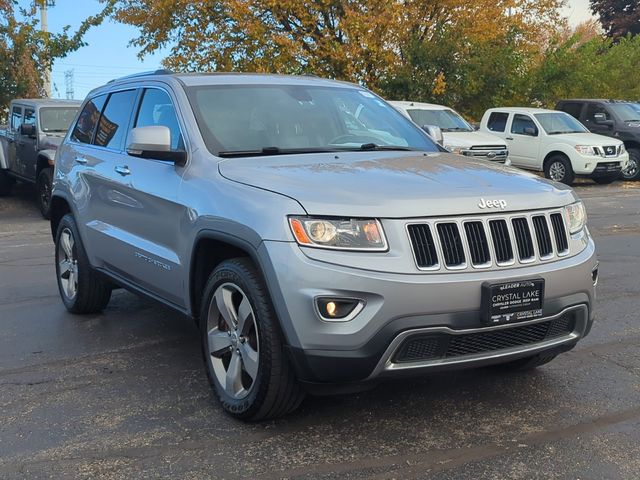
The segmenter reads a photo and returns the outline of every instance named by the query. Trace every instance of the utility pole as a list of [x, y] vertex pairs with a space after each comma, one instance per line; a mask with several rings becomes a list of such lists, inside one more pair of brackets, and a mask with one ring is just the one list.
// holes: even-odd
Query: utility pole
[[75, 70], [71, 69], [70, 70], [66, 70], [64, 73], [65, 77], [66, 97], [68, 99], [74, 99], [74, 71]]
[[[41, 31], [46, 33], [48, 30], [47, 12], [47, 8], [55, 5], [55, 0], [36, 0], [40, 7], [41, 25]], [[51, 97], [51, 70], [50, 66], [44, 71], [44, 89], [46, 97]]]

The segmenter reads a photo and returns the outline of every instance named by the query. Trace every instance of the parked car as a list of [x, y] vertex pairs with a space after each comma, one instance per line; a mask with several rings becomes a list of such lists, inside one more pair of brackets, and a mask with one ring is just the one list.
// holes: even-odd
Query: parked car
[[41, 212], [45, 218], [49, 218], [50, 199], [55, 152], [76, 114], [81, 102], [70, 100], [38, 99], [21, 99], [10, 102], [8, 123], [5, 129], [0, 131], [0, 196], [9, 195], [16, 180], [37, 184], [38, 201]]
[[628, 166], [621, 171], [621, 177], [626, 180], [635, 180], [640, 178], [640, 106], [634, 102], [610, 100], [563, 100], [557, 103], [556, 109], [566, 112], [582, 122], [592, 133], [613, 137], [624, 142], [629, 158]]
[[511, 163], [508, 157], [508, 150], [504, 140], [494, 135], [478, 131], [453, 109], [440, 105], [415, 102], [391, 101], [390, 104], [421, 127], [430, 126], [436, 126], [441, 129], [443, 136], [443, 146], [450, 152], [489, 161], [510, 165]]
[[543, 171], [547, 178], [570, 185], [573, 183], [575, 176], [591, 177], [596, 183], [609, 184], [618, 178], [622, 169], [626, 167], [629, 157], [622, 141], [590, 133], [578, 120], [563, 112], [533, 108], [508, 107], [486, 110], [480, 126], [481, 131], [492, 133], [507, 141], [512, 164], [521, 168], [539, 171]]
[[191, 75], [162, 72], [119, 79], [91, 92], [58, 152], [52, 202], [51, 230], [54, 236], [56, 275], [62, 302], [71, 313], [96, 313], [107, 307], [113, 286], [122, 286], [163, 303], [199, 322], [204, 359], [210, 382], [224, 409], [237, 418], [254, 420], [282, 415], [297, 408], [306, 391], [350, 391], [386, 378], [498, 364], [515, 369], [533, 368], [570, 349], [589, 332], [593, 320], [598, 264], [583, 205], [571, 188], [532, 175], [443, 151], [417, 126], [376, 95], [361, 86], [318, 78], [262, 75]]

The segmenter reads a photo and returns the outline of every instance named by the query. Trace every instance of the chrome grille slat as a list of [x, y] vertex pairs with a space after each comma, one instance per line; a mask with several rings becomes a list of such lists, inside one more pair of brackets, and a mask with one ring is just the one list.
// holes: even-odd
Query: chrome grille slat
[[561, 211], [554, 209], [549, 211], [537, 211], [518, 213], [497, 213], [454, 218], [450, 217], [420, 220], [405, 224], [417, 269], [433, 271], [483, 269], [536, 264], [558, 259], [569, 254], [569, 238]]

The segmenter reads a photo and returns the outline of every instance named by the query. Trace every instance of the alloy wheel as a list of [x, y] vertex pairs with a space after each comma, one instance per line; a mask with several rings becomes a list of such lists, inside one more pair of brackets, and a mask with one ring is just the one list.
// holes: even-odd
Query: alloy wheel
[[258, 333], [254, 311], [247, 296], [240, 287], [233, 283], [224, 283], [217, 288], [213, 295], [208, 309], [207, 328], [207, 344], [211, 366], [217, 381], [229, 397], [237, 400], [246, 397], [250, 392], [257, 378], [259, 363]]
[[622, 177], [626, 179], [634, 179], [638, 175], [638, 171], [640, 167], [638, 164], [638, 161], [634, 158], [629, 157], [629, 160], [628, 165], [626, 169], [622, 171]]
[[78, 288], [78, 268], [75, 241], [72, 233], [69, 228], [64, 228], [60, 235], [57, 251], [58, 271], [58, 277], [62, 291], [67, 298], [71, 301], [76, 296]]
[[552, 180], [559, 182], [563, 180], [566, 174], [566, 170], [564, 165], [560, 162], [555, 162], [550, 165], [549, 170], [549, 175]]

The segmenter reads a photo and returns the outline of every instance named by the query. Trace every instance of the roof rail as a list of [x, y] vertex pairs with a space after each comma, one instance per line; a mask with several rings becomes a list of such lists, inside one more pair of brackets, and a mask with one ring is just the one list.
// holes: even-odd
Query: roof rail
[[167, 75], [175, 73], [168, 69], [157, 69], [159, 70], [151, 71], [141, 72], [113, 79], [108, 82], [109, 84], [117, 81], [135, 78], [154, 75]]

